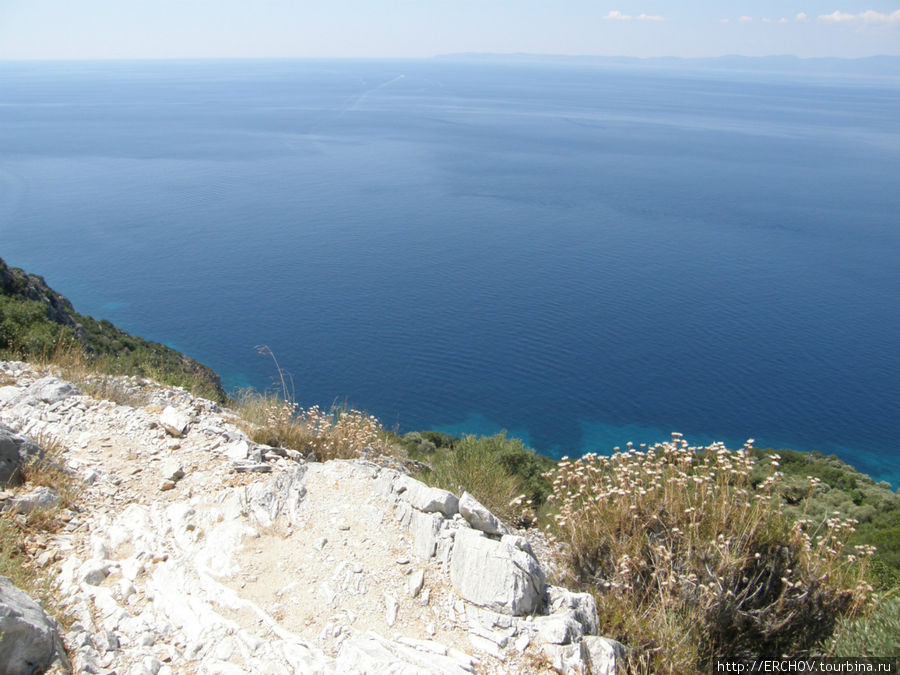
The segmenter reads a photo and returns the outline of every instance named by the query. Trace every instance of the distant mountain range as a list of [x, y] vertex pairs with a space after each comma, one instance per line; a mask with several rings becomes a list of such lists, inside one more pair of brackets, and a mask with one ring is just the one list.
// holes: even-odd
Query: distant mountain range
[[522, 54], [461, 53], [442, 55], [435, 58], [443, 60], [547, 63], [592, 66], [708, 70], [725, 70], [846, 75], [893, 76], [900, 77], [900, 56], [883, 55], [852, 59], [838, 58], [804, 58], [788, 55], [757, 57], [734, 55], [704, 58], [681, 58], [673, 57], [639, 58], [619, 56], [590, 56]]

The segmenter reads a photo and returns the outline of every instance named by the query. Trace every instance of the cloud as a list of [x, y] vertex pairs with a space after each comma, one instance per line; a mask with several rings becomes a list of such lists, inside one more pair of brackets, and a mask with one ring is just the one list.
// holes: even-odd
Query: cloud
[[795, 21], [803, 23], [808, 21], [808, 15], [804, 12], [799, 12], [795, 17]]
[[835, 10], [832, 14], [819, 15], [818, 20], [825, 23], [845, 23], [875, 25], [900, 25], [900, 9], [887, 14], [870, 10], [854, 14]]
[[776, 22], [780, 24], [785, 24], [789, 22], [788, 18], [782, 17]]
[[739, 17], [738, 21], [741, 22], [748, 23], [753, 21], [752, 17], [744, 15], [744, 16]]
[[658, 22], [665, 21], [665, 18], [659, 15], [650, 15], [643, 13], [637, 16], [628, 15], [616, 10], [612, 10], [604, 17], [604, 20], [629, 21], [632, 20]]
[[760, 20], [764, 23], [772, 23], [772, 19], [770, 18], [765, 17]]

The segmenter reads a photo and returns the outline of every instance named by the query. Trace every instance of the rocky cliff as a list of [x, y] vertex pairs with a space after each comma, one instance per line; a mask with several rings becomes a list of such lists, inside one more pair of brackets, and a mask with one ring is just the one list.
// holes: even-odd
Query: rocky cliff
[[[246, 436], [233, 412], [181, 390], [131, 378], [122, 381], [144, 402], [130, 407], [81, 395], [74, 386], [19, 362], [0, 362], [0, 422], [11, 435], [56, 441], [79, 489], [76, 502], [59, 516], [67, 523], [59, 534], [42, 536], [31, 543], [32, 564], [55, 578], [58, 595], [75, 621], [62, 636], [76, 672], [145, 674], [194, 673], [429, 673], [574, 672], [613, 673], [622, 647], [597, 635], [597, 616], [593, 598], [547, 584], [548, 558], [537, 533], [512, 531], [472, 498], [429, 487], [411, 477], [391, 458], [314, 463], [294, 451], [257, 445]], [[0, 493], [2, 508], [24, 511], [55, 496], [26, 485]]]

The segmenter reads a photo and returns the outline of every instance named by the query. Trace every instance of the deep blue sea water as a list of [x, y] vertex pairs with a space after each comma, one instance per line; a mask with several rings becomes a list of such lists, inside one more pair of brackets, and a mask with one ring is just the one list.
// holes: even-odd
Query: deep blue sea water
[[897, 80], [536, 64], [462, 63], [436, 61], [0, 63], [0, 257], [44, 277], [80, 310], [182, 350], [217, 369], [227, 386], [270, 386], [275, 368], [253, 348], [266, 343], [293, 377], [298, 400], [305, 405], [345, 401], [376, 414], [387, 427], [489, 433], [505, 428], [543, 453], [559, 455], [666, 438], [675, 430], [698, 442], [715, 440], [836, 453], [862, 470], [900, 485], [900, 85]]

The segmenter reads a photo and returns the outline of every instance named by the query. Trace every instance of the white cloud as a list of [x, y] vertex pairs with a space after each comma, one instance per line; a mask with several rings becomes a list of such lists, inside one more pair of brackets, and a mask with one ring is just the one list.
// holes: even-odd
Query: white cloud
[[805, 12], [801, 12], [796, 15], [795, 19], [798, 23], [799, 22], [803, 23], [808, 21], [808, 16]]
[[727, 18], [724, 18], [719, 20], [719, 22], [723, 24], [727, 24], [731, 21]]
[[772, 19], [770, 18], [765, 17], [760, 20], [764, 23], [772, 23]]
[[748, 23], [753, 21], [752, 17], [744, 15], [744, 16], [739, 17], [738, 21], [741, 22]]
[[604, 17], [604, 20], [631, 21], [629, 20], [647, 21], [656, 22], [665, 21], [665, 18], [659, 15], [650, 15], [642, 12], [640, 15], [636, 16], [625, 14], [617, 10], [612, 10]]
[[787, 18], [783, 17], [779, 19], [777, 23], [781, 24], [785, 24], [789, 22], [789, 21]]
[[818, 16], [820, 21], [832, 23], [839, 23], [852, 21], [856, 19], [856, 15], [838, 11], [836, 11], [831, 14]]
[[857, 14], [838, 11], [829, 14], [821, 15], [818, 17], [819, 21], [827, 23], [849, 23], [873, 25], [900, 25], [900, 9], [887, 14], [870, 10], [868, 10]]

